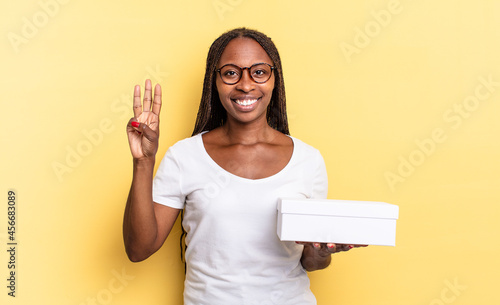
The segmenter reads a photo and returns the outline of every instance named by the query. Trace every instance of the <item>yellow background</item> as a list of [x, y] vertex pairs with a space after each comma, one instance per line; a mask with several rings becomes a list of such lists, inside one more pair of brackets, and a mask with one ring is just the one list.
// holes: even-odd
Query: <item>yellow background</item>
[[[201, 93], [206, 54], [212, 41], [225, 31], [240, 26], [255, 28], [271, 36], [279, 48], [284, 68], [291, 134], [321, 150], [329, 170], [329, 198], [383, 201], [400, 205], [396, 248], [374, 246], [334, 255], [332, 267], [309, 274], [319, 304], [380, 305], [498, 304], [500, 188], [500, 86], [500, 0], [438, 1], [252, 1], [246, 0], [162, 1], [40, 1], [51, 5], [44, 9], [38, 1], [3, 1], [0, 5], [1, 137], [0, 274], [0, 304], [182, 304], [183, 268], [179, 258], [179, 224], [162, 249], [147, 261], [137, 264], [127, 261], [121, 237], [122, 214], [133, 172], [124, 126], [132, 114], [131, 97], [134, 84], [142, 84], [147, 77], [163, 85], [164, 105], [161, 115], [160, 156], [174, 143], [191, 134]], [[7, 190], [16, 189], [18, 201], [18, 277], [16, 298], [7, 297]], [[78, 149], [86, 154], [79, 159], [65, 160]], [[481, 78], [494, 82], [488, 89], [481, 85]], [[69, 166], [57, 175], [54, 164]], [[459, 115], [457, 109], [468, 103], [468, 110]], [[94, 134], [94, 145], [84, 134]], [[432, 136], [441, 131], [439, 144]]]

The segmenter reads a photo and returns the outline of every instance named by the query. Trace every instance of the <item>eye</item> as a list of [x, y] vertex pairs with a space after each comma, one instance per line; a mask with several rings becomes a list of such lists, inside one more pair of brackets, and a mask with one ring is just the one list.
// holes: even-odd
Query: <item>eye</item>
[[232, 79], [236, 79], [239, 78], [240, 74], [240, 72], [239, 68], [236, 67], [231, 65], [230, 65], [223, 67], [221, 70], [221, 75], [224, 79], [228, 79], [228, 80]]
[[256, 76], [265, 76], [267, 73], [268, 72], [262, 69], [257, 70], [253, 71], [253, 74]]
[[227, 76], [235, 76], [239, 74], [237, 72], [232, 70], [229, 70], [222, 73], [224, 74], [222, 75]]
[[268, 79], [270, 75], [271, 71], [271, 69], [268, 65], [262, 64], [256, 64], [258, 65], [254, 65], [251, 69], [251, 74], [253, 78], [259, 80]]

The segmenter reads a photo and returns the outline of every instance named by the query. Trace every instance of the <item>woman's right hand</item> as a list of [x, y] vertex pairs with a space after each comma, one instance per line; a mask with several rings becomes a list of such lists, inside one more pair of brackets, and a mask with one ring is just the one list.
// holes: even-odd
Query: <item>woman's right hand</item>
[[154, 101], [152, 98], [152, 85], [150, 80], [148, 79], [145, 84], [145, 88], [143, 104], [141, 106], [141, 89], [139, 85], [135, 86], [134, 90], [133, 107], [134, 117], [130, 119], [127, 125], [127, 132], [130, 149], [134, 159], [154, 159], [158, 149], [159, 127], [159, 116], [162, 102], [161, 87], [158, 83], [154, 89]]

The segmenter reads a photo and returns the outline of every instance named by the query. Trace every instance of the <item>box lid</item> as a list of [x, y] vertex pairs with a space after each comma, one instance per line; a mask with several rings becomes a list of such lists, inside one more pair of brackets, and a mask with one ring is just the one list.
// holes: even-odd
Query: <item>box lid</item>
[[385, 218], [394, 219], [398, 219], [399, 211], [399, 206], [383, 202], [363, 201], [343, 200], [321, 199], [296, 199], [282, 198], [278, 203], [278, 211], [282, 213], [289, 214], [323, 215], [331, 215], [347, 217]]

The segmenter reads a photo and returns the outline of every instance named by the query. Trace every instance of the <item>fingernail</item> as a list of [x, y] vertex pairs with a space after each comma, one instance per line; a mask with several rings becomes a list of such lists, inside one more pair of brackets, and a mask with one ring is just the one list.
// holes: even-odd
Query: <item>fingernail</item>
[[315, 248], [319, 248], [322, 246], [318, 243], [313, 243], [313, 245]]
[[350, 245], [349, 244], [349, 249], [351, 249], [355, 246]]
[[332, 244], [327, 244], [327, 247], [330, 248], [330, 249], [334, 247], [334, 245]]
[[137, 126], [138, 128], [140, 124], [141, 123], [135, 121], [131, 122], [131, 124], [132, 126], [137, 128]]

